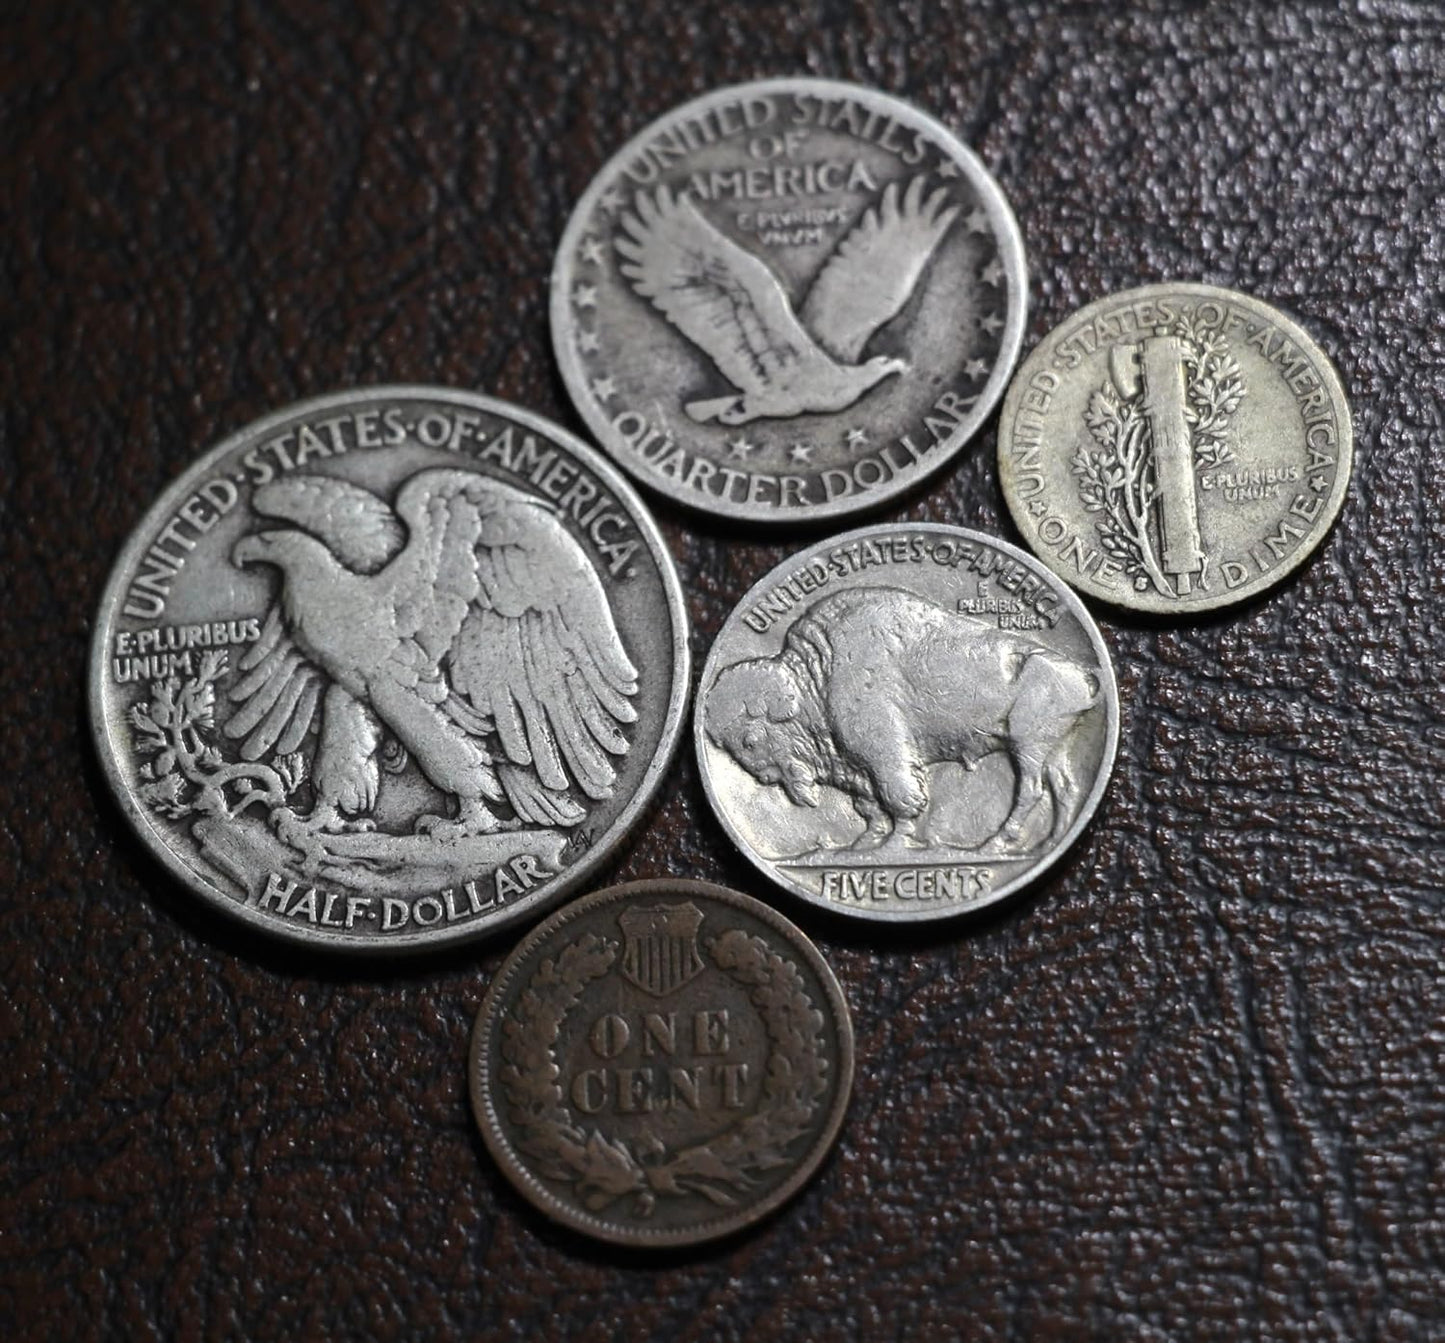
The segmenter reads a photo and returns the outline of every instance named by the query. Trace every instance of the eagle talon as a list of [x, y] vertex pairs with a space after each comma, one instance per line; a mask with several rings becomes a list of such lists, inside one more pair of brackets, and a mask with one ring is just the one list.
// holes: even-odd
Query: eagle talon
[[310, 871], [331, 857], [325, 837], [329, 835], [375, 832], [375, 822], [369, 819], [344, 817], [334, 806], [322, 804], [313, 808], [307, 816], [301, 816], [289, 808], [277, 808], [271, 815], [271, 826], [279, 839], [302, 858], [304, 870]]
[[433, 814], [419, 817], [414, 827], [415, 832], [435, 839], [452, 840], [494, 833], [504, 827], [502, 823], [482, 802], [461, 800], [458, 815], [455, 819]]
[[366, 818], [347, 818], [338, 816], [327, 820], [319, 827], [323, 832], [330, 834], [371, 833], [376, 831], [376, 822]]
[[311, 812], [303, 816], [288, 808], [280, 811], [273, 818], [274, 827], [279, 837], [294, 843], [308, 838], [313, 845], [315, 836], [329, 834], [370, 833], [376, 831], [376, 822], [367, 818], [347, 818], [333, 805], [323, 803], [313, 807]]

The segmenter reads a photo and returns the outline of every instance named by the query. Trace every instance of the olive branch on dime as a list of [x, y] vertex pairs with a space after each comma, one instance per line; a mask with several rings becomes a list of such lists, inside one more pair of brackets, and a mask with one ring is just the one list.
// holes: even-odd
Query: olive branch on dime
[[1217, 468], [1235, 460], [1235, 454], [1225, 441], [1224, 430], [1245, 395], [1242, 373], [1223, 336], [1217, 331], [1198, 331], [1189, 314], [1181, 314], [1175, 324], [1175, 331], [1183, 340], [1187, 404], [1184, 416], [1191, 427], [1191, 439], [1196, 467]]
[[627, 1195], [637, 1195], [637, 1216], [650, 1217], [659, 1197], [695, 1193], [722, 1207], [735, 1205], [735, 1193], [753, 1184], [752, 1173], [786, 1164], [785, 1148], [804, 1133], [827, 1090], [827, 1062], [819, 1041], [824, 1019], [807, 993], [796, 965], [736, 928], [716, 937], [707, 947], [718, 967], [749, 988], [771, 1045], [759, 1109], [726, 1132], [669, 1156], [667, 1146], [653, 1134], [636, 1143], [638, 1154], [622, 1140], [612, 1140], [570, 1122], [554, 1051], [564, 1021], [589, 983], [607, 973], [619, 953], [617, 944], [587, 933], [552, 959], [544, 960], [502, 1025], [500, 1079], [509, 1104], [509, 1117], [522, 1133], [517, 1148], [537, 1160], [543, 1176], [574, 1185], [585, 1206], [595, 1213]]
[[1173, 594], [1155, 552], [1150, 527], [1158, 492], [1148, 441], [1148, 427], [1137, 403], [1121, 399], [1110, 382], [1092, 392], [1083, 417], [1098, 448], [1079, 447], [1071, 460], [1071, 471], [1079, 481], [1078, 494], [1086, 510], [1096, 515], [1095, 526], [1102, 548], [1135, 578], [1137, 587], [1146, 588], [1152, 583], [1162, 593]]
[[[139, 766], [141, 799], [162, 815], [175, 820], [193, 814], [235, 816], [256, 803], [278, 808], [306, 778], [305, 759], [297, 752], [277, 760], [275, 765], [228, 763], [213, 743], [215, 694], [214, 683], [227, 670], [228, 651], [212, 649], [201, 654], [196, 675], [183, 679], [173, 675], [151, 683], [149, 701], [132, 704], [127, 715], [134, 734], [136, 751], [153, 758]], [[233, 805], [226, 797], [227, 786], [234, 787], [237, 798]]]

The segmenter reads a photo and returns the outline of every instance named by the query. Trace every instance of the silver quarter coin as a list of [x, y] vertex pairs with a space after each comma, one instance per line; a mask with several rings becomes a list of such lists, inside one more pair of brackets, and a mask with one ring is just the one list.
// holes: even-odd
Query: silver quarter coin
[[307, 400], [250, 425], [201, 458], [149, 511], [118, 558], [101, 603], [88, 674], [91, 714], [101, 764], [126, 816], [152, 853], [195, 894], [263, 931], [309, 945], [385, 954], [464, 941], [532, 917], [586, 880], [621, 839], [657, 788], [681, 732], [689, 670], [685, 608], [671, 558], [637, 495], [598, 454], [537, 416], [482, 396], [428, 387], [385, 387]]
[[1117, 689], [1106, 644], [1080, 600], [1045, 567], [1006, 542], [962, 528], [898, 522], [832, 537], [785, 560], [751, 589], [724, 623], [703, 670], [695, 711], [695, 741], [705, 793], [730, 836], [761, 871], [798, 896], [836, 911], [891, 923], [938, 919], [989, 905], [1040, 875], [1088, 823], [1104, 791], [1115, 756], [1119, 717]]
[[812, 1175], [838, 1135], [853, 1083], [853, 1037], [848, 1008], [834, 976], [811, 941], [777, 912], [744, 894], [701, 882], [662, 879], [619, 886], [575, 900], [528, 935], [498, 971], [479, 1013], [471, 1045], [471, 1097], [488, 1148], [509, 1179], [541, 1211], [577, 1230], [610, 1242], [637, 1247], [684, 1246], [727, 1235], [772, 1213]]
[[838, 516], [881, 505], [943, 465], [971, 437], [1001, 397], [1018, 353], [1026, 307], [1025, 256], [1018, 226], [1000, 189], [973, 153], [939, 122], [895, 98], [858, 86], [813, 79], [781, 79], [723, 88], [676, 109], [643, 130], [605, 166], [580, 200], [562, 238], [552, 277], [551, 322], [555, 349], [569, 393], [598, 441], [637, 479], [684, 504], [733, 518], [780, 521]]
[[1169, 616], [1216, 608], [1256, 596], [1299, 566], [1321, 541], [1342, 507], [1350, 476], [1353, 444], [1350, 411], [1338, 376], [1323, 352], [1300, 327], [1272, 307], [1247, 295], [1199, 284], [1164, 284], [1125, 291], [1087, 306], [1051, 332], [1026, 359], [1009, 390], [999, 428], [999, 460], [1004, 495], [1026, 543], [1059, 575], [1088, 595], [1128, 608]]

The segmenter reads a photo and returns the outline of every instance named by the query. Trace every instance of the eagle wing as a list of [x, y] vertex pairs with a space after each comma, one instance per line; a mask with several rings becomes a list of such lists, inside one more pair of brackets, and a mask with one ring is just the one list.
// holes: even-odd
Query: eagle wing
[[869, 208], [839, 245], [814, 281], [802, 308], [801, 320], [830, 354], [847, 364], [856, 364], [870, 335], [899, 312], [910, 297], [929, 258], [957, 216], [961, 207], [949, 204], [948, 191], [941, 187], [924, 200], [925, 178], [914, 176], [900, 199], [897, 181], [888, 184], [879, 203]]
[[[272, 751], [281, 756], [297, 749], [311, 726], [327, 679], [297, 648], [288, 634], [279, 598], [266, 614], [259, 638], [238, 661], [239, 677], [228, 696], [238, 707], [224, 726], [226, 736], [242, 740], [240, 754], [247, 760], [259, 760]], [[251, 504], [260, 514], [290, 521], [319, 538], [345, 566], [359, 573], [374, 574], [402, 549], [406, 535], [391, 507], [370, 491], [330, 477], [305, 475], [282, 479], [256, 489]]]
[[808, 360], [826, 359], [808, 330], [799, 321], [781, 283], [765, 262], [731, 240], [704, 218], [685, 195], [675, 196], [665, 186], [652, 195], [638, 193], [633, 211], [622, 214], [619, 221], [626, 237], [618, 237], [615, 246], [623, 258], [619, 268], [638, 294], [650, 300], [688, 339], [710, 357], [722, 375], [742, 393], [765, 390], [788, 368]]
[[636, 721], [637, 673], [622, 644], [594, 563], [544, 502], [485, 476], [436, 468], [411, 477], [398, 496], [396, 510], [412, 533], [407, 550], [395, 563], [410, 576], [397, 589], [397, 633], [410, 638], [444, 672], [449, 694], [441, 706], [451, 719], [474, 736], [497, 734], [497, 776], [521, 820], [574, 825], [585, 813], [567, 794], [572, 782], [590, 799], [610, 797], [617, 776], [614, 761], [629, 749], [620, 727]]

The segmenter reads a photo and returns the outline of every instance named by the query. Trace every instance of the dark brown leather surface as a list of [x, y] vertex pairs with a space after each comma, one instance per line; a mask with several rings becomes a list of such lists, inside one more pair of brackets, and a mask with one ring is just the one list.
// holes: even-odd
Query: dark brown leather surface
[[[0, 1336], [16, 1338], [1123, 1339], [1445, 1339], [1445, 896], [1445, 764], [1441, 272], [1445, 254], [1445, 12], [1427, 0], [1302, 4], [809, 4], [276, 2], [214, 3], [6, 4], [0, 48], [3, 355], [0, 359], [0, 585], [6, 596], [0, 684]], [[1097, 821], [1050, 878], [994, 917], [897, 940], [788, 907], [834, 962], [856, 1013], [860, 1084], [839, 1148], [816, 1181], [773, 1222], [718, 1248], [661, 1260], [610, 1252], [553, 1229], [510, 1192], [482, 1149], [465, 1103], [464, 1050], [475, 1008], [505, 947], [365, 974], [253, 941], [198, 910], [140, 851], [107, 800], [87, 746], [81, 687], [92, 610], [115, 550], [160, 488], [221, 434], [290, 399], [351, 384], [408, 379], [481, 388], [576, 426], [549, 353], [545, 277], [570, 205], [620, 140], [672, 104], [721, 82], [792, 71], [836, 75], [896, 91], [953, 124], [997, 172], [1023, 224], [1035, 288], [1028, 344], [1077, 305], [1118, 287], [1177, 277], [1240, 286], [1293, 312], [1335, 359], [1354, 404], [1359, 460], [1342, 519], [1312, 564], [1261, 603], [1174, 629], [1103, 616], [1126, 703], [1118, 772]], [[687, 753], [666, 800], [614, 870], [619, 878], [682, 872], [764, 892], [708, 815]], [[799, 539], [742, 537], [658, 505], [687, 586], [701, 654], [735, 596]], [[956, 469], [892, 515], [954, 520], [1006, 535], [989, 428]]]

